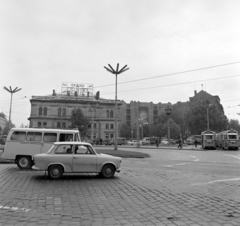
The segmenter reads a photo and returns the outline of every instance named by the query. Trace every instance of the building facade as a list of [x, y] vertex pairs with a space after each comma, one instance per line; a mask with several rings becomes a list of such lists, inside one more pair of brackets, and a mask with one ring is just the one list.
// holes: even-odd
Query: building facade
[[119, 133], [119, 129], [122, 124], [129, 124], [132, 128], [134, 127], [145, 124], [153, 125], [158, 123], [158, 118], [161, 114], [165, 113], [165, 109], [171, 106], [172, 110], [175, 110], [184, 120], [184, 115], [189, 109], [192, 106], [198, 102], [204, 100], [209, 100], [210, 103], [215, 105], [224, 113], [222, 105], [220, 103], [220, 98], [217, 96], [213, 96], [203, 90], [198, 93], [195, 90], [194, 96], [189, 98], [189, 101], [185, 102], [177, 102], [176, 104], [166, 103], [159, 103], [132, 101], [128, 103], [118, 100], [117, 112], [115, 113], [115, 100], [112, 100], [100, 98], [99, 92], [97, 92], [96, 96], [90, 95], [77, 95], [74, 93], [58, 94], [53, 90], [52, 95], [44, 96], [32, 96], [31, 103], [31, 114], [29, 118], [31, 128], [37, 127], [38, 128], [56, 128], [67, 129], [71, 128], [71, 124], [70, 119], [72, 110], [78, 108], [82, 110], [83, 114], [89, 118], [91, 123], [89, 126], [91, 133], [89, 136], [92, 140], [100, 139], [107, 140], [111, 140], [115, 135], [115, 114], [117, 119], [118, 135]]
[[[30, 128], [50, 128], [67, 129], [71, 128], [71, 124], [70, 119], [72, 110], [75, 109], [80, 108], [85, 116], [89, 118], [91, 124], [89, 126], [91, 133], [89, 136], [92, 140], [101, 139], [105, 140], [109, 140], [114, 137], [115, 131], [115, 100], [110, 100], [102, 99], [96, 96], [85, 96], [65, 95], [61, 95], [57, 94], [53, 90], [53, 94], [48, 96], [32, 96], [32, 99], [30, 100], [31, 106], [31, 114], [29, 118], [30, 124]], [[117, 118], [118, 125], [120, 122], [119, 111], [119, 107], [118, 107]], [[119, 101], [118, 106], [120, 106], [121, 104]]]

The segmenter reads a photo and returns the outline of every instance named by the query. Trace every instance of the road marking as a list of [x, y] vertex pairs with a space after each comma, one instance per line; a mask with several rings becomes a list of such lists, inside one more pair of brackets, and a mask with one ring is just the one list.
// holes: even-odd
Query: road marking
[[238, 156], [228, 155], [229, 154], [224, 154], [225, 156], [229, 156], [235, 158], [240, 159], [240, 155], [238, 158]]
[[0, 209], [10, 210], [14, 211], [18, 211], [16, 212], [20, 211], [27, 212], [32, 211], [34, 210], [23, 208], [14, 207], [4, 206], [0, 206]]
[[211, 181], [207, 182], [200, 183], [190, 184], [193, 186], [197, 185], [212, 184], [222, 182], [235, 181], [239, 181], [240, 179], [240, 178], [233, 178], [229, 179], [224, 179]]
[[[183, 162], [185, 163], [180, 163], [172, 165], [165, 165], [162, 167], [170, 167], [182, 165], [190, 164], [191, 162]], [[199, 161], [199, 159], [195, 156], [189, 155], [191, 157], [196, 159], [192, 162], [195, 162]]]

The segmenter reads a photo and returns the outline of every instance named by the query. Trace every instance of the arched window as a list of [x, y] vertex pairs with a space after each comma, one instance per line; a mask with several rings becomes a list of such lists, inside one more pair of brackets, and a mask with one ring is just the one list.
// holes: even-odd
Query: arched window
[[64, 117], [66, 117], [66, 110], [67, 109], [63, 108], [62, 115]]
[[44, 115], [47, 115], [47, 108], [45, 106], [44, 111]]
[[113, 110], [111, 110], [110, 113], [110, 118], [113, 118], [114, 117]]
[[40, 107], [39, 110], [39, 115], [42, 115], [42, 107]]
[[60, 118], [61, 114], [61, 108], [58, 108], [58, 115]]
[[111, 117], [110, 116], [109, 110], [106, 111], [107, 115], [107, 118]]

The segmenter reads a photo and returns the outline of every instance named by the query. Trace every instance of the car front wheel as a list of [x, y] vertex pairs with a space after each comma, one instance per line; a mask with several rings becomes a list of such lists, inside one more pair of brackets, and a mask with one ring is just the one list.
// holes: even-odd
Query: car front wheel
[[51, 166], [48, 170], [48, 176], [52, 179], [59, 179], [61, 178], [63, 174], [63, 170], [62, 166], [56, 165]]
[[20, 156], [19, 158], [18, 156], [17, 163], [16, 161], [18, 167], [21, 169], [30, 169], [32, 165], [32, 161], [30, 157], [24, 156]]
[[109, 164], [107, 165], [106, 165], [102, 168], [101, 175], [106, 178], [110, 178], [114, 176], [115, 172], [115, 170], [114, 166], [113, 166]]

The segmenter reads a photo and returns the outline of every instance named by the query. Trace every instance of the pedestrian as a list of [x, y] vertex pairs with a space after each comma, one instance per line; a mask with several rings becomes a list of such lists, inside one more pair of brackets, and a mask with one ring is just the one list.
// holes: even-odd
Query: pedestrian
[[156, 139], [156, 147], [160, 146], [159, 145], [158, 139]]
[[196, 149], [197, 147], [197, 139], [195, 137], [194, 143]]
[[180, 138], [178, 142], [179, 143], [178, 148], [182, 149], [182, 138]]

